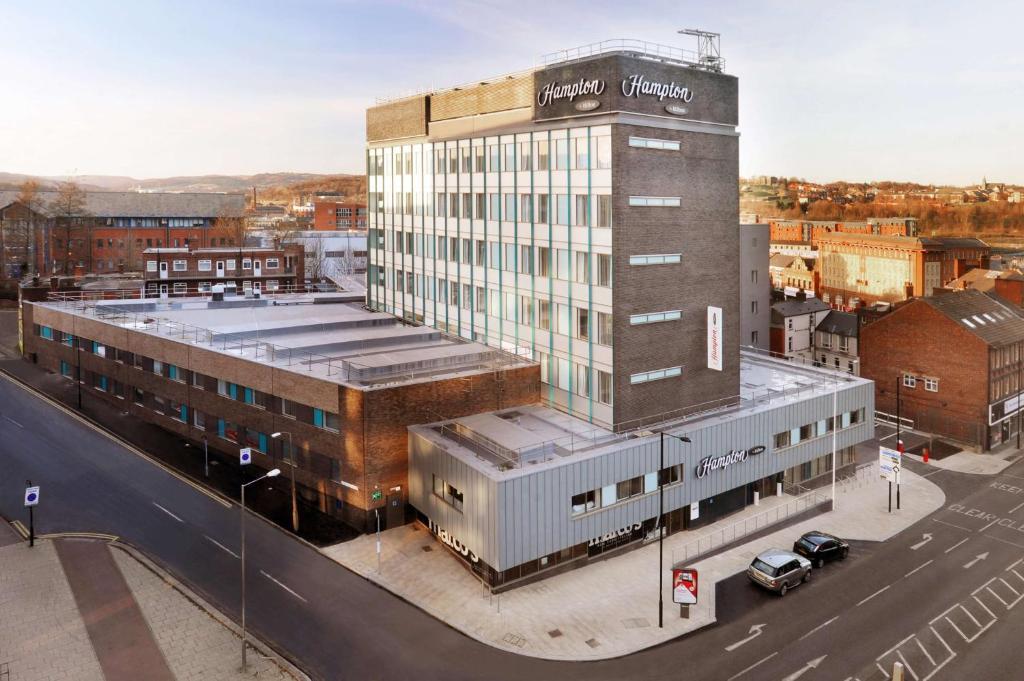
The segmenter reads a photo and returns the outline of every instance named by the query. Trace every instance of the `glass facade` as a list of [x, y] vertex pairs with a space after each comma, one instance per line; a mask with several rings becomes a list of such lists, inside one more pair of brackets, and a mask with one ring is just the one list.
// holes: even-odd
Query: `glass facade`
[[579, 417], [610, 424], [612, 390], [592, 390], [592, 386], [608, 386], [613, 372], [610, 324], [612, 309], [612, 245], [611, 126], [582, 127], [373, 148], [367, 150], [369, 215], [368, 302], [371, 307], [540, 362], [546, 399]]

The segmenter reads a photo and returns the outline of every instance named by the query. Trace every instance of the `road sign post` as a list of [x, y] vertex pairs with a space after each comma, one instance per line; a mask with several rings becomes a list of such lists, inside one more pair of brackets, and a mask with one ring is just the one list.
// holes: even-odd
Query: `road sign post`
[[29, 510], [29, 537], [30, 547], [34, 547], [34, 507], [38, 505], [40, 490], [39, 486], [32, 486], [31, 481], [26, 479], [26, 488], [24, 498], [24, 504]]
[[248, 447], [240, 449], [240, 465], [244, 466], [251, 464], [252, 460], [251, 448]]
[[[892, 508], [892, 483], [896, 482], [898, 491], [900, 480], [900, 471], [902, 466], [901, 455], [900, 451], [884, 447], [879, 447], [879, 463], [880, 477], [888, 481], [889, 485], [889, 511], [891, 514]], [[897, 506], [899, 510], [899, 503]]]

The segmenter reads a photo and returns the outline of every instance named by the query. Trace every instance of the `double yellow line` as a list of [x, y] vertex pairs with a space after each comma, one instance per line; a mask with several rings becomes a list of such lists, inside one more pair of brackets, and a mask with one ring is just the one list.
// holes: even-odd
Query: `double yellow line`
[[232, 503], [224, 497], [206, 488], [168, 466], [154, 457], [139, 449], [126, 440], [106, 429], [99, 427], [94, 423], [45, 394], [27, 385], [20, 380], [5, 372], [0, 371], [0, 376], [29, 394], [55, 408], [115, 443], [163, 470], [226, 508], [232, 508]]

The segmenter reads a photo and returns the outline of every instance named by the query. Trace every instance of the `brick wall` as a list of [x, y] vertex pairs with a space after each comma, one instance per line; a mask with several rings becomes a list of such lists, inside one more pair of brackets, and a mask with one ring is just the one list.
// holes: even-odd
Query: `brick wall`
[[366, 132], [368, 141], [380, 141], [425, 135], [427, 131], [428, 101], [427, 96], [416, 96], [384, 104], [367, 109], [366, 116]]
[[875, 381], [876, 409], [891, 414], [896, 412], [896, 380], [904, 371], [920, 376], [939, 378], [939, 392], [927, 392], [919, 381], [916, 388], [901, 388], [901, 415], [914, 420], [915, 427], [961, 441], [987, 446], [987, 419], [989, 380], [988, 347], [982, 340], [924, 302], [912, 301], [877, 321], [862, 328], [860, 340], [861, 377]]

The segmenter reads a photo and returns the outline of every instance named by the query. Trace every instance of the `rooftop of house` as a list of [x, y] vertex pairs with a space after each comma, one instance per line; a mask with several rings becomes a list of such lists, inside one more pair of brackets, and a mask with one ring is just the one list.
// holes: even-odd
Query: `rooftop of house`
[[960, 277], [948, 283], [947, 288], [956, 289], [973, 289], [985, 292], [994, 290], [996, 280], [1003, 280], [1024, 281], [1024, 275], [1016, 270], [995, 270], [979, 268], [975, 268]]
[[705, 428], [742, 416], [826, 395], [870, 382], [846, 373], [771, 358], [754, 351], [742, 350], [740, 360], [740, 394], [729, 400], [705, 408], [699, 405], [685, 416], [671, 416], [660, 423], [626, 431], [614, 432], [552, 408], [538, 404], [478, 414], [436, 423], [409, 427], [410, 434], [422, 436], [468, 465], [497, 480], [507, 479], [609, 453], [629, 440], [654, 439], [657, 431], [689, 436]]
[[830, 306], [817, 298], [807, 298], [802, 300], [787, 300], [773, 304], [771, 308], [773, 317], [778, 316], [783, 318], [813, 313], [830, 310]]
[[947, 250], [953, 248], [963, 248], [990, 249], [987, 243], [979, 239], [968, 237], [931, 237], [833, 232], [823, 234], [818, 237], [819, 247], [833, 242], [852, 242], [876, 244], [919, 250]]
[[837, 310], [831, 310], [818, 324], [815, 330], [827, 333], [836, 334], [847, 337], [857, 337], [859, 328], [859, 318], [855, 313], [845, 312]]
[[197, 297], [168, 300], [136, 299], [93, 301], [55, 295], [51, 301], [37, 304], [116, 326], [295, 372], [363, 390], [472, 375], [509, 368], [530, 366], [533, 362], [487, 346], [447, 335], [433, 328], [407, 324], [392, 315], [367, 311], [345, 294], [315, 294], [277, 294], [272, 300], [227, 296], [221, 301]]
[[[244, 216], [246, 196], [240, 194], [212, 193], [154, 193], [132, 192], [83, 192], [85, 206], [76, 215], [98, 218], [197, 218], [240, 217]], [[37, 211], [47, 216], [54, 216], [59, 212], [53, 209], [52, 205], [59, 193], [55, 191], [40, 191]], [[19, 194], [16, 190], [0, 190], [0, 208], [15, 202]]]
[[[997, 346], [1024, 341], [1024, 313], [994, 296], [988, 295], [977, 290], [968, 289], [917, 299], [922, 303], [930, 306], [990, 345]], [[889, 316], [898, 318], [901, 311], [908, 309], [911, 305], [904, 305]]]

